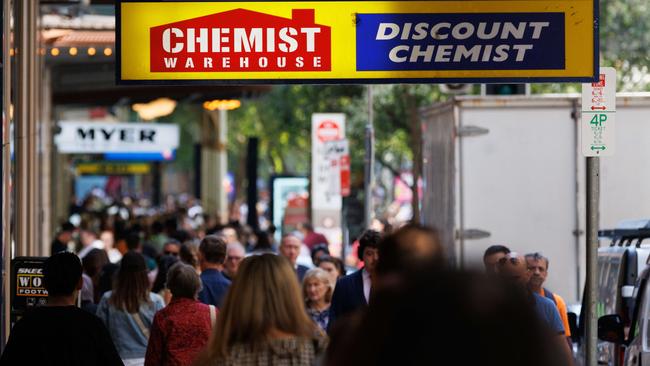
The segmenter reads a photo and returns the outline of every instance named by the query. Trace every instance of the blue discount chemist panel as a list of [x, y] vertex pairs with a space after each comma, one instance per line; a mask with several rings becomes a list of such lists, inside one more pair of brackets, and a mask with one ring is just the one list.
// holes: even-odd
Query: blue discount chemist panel
[[357, 71], [424, 70], [560, 70], [565, 68], [565, 22], [564, 13], [509, 13], [445, 14], [357, 14], [356, 43]]

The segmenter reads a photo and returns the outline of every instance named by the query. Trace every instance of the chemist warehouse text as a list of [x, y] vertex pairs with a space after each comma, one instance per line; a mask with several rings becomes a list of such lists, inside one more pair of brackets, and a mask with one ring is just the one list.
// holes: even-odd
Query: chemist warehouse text
[[[356, 14], [356, 71], [421, 70], [474, 70], [565, 69], [565, 13], [519, 13], [385, 14]], [[341, 47], [332, 43], [331, 26], [314, 23], [314, 9], [292, 9], [292, 18], [285, 18], [243, 9], [235, 9], [198, 18], [157, 26], [150, 29], [150, 72], [247, 71], [332, 71], [332, 48]], [[354, 37], [349, 37], [346, 42], [353, 42]]]

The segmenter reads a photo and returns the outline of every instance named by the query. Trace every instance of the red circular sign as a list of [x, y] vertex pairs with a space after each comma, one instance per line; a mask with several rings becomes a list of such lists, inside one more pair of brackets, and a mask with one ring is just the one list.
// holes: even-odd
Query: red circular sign
[[333, 121], [329, 120], [324, 120], [326, 121], [321, 122], [318, 127], [316, 132], [317, 136], [321, 142], [332, 141], [340, 140], [341, 138], [340, 129], [337, 123]]

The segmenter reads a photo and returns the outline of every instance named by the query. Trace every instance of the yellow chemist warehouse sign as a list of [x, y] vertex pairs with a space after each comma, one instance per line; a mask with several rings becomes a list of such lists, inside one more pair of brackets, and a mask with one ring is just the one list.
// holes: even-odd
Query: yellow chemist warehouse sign
[[415, 82], [579, 82], [594, 81], [598, 68], [598, 39], [597, 0], [528, 1], [371, 1], [261, 2], [167, 2], [122, 0], [117, 2], [118, 81], [125, 84], [160, 83], [388, 83]]

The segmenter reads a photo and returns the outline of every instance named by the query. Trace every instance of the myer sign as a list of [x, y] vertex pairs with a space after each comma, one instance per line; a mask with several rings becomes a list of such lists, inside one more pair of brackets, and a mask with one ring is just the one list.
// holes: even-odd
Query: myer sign
[[105, 153], [128, 152], [160, 152], [174, 150], [179, 146], [179, 133], [178, 126], [173, 124], [137, 123], [113, 123], [66, 121], [57, 123], [62, 131], [55, 136], [55, 142], [60, 153]]

